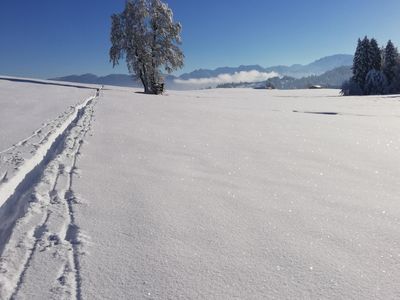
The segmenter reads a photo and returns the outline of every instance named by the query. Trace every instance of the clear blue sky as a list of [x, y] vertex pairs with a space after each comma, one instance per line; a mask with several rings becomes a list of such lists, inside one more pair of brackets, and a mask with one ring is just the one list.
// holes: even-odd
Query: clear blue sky
[[[281, 64], [307, 63], [324, 56], [340, 53], [353, 53], [357, 38], [366, 35], [376, 37], [382, 45], [390, 38], [400, 47], [400, 0], [367, 1], [363, 0], [337, 0], [333, 1], [317, 0], [248, 0], [244, 1], [228, 0], [166, 0], [175, 13], [175, 19], [183, 24], [183, 47], [186, 57], [184, 69], [178, 73], [199, 68], [212, 68], [220, 66], [236, 66], [242, 64], [259, 64], [265, 66]], [[112, 73], [127, 73], [125, 65], [113, 70], [108, 61], [110, 15], [123, 9], [125, 0], [42, 0], [38, 1], [26, 0], [11, 1], [2, 0], [0, 6], [0, 74], [44, 78], [71, 74], [94, 73], [100, 75]]]

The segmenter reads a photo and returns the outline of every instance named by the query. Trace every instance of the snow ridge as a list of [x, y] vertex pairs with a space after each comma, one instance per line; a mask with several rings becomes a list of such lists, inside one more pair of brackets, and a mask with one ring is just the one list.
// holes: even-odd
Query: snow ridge
[[[72, 188], [72, 177], [78, 175], [76, 164], [84, 138], [91, 128], [91, 123], [94, 113], [94, 107], [101, 90], [98, 90], [95, 96], [91, 97], [75, 107], [74, 113], [69, 115], [66, 122], [62, 124], [48, 137], [48, 141], [35, 154], [31, 159], [21, 166], [13, 178], [4, 182], [0, 186], [1, 203], [0, 212], [0, 266], [0, 299], [35, 298], [31, 291], [39, 291], [48, 298], [70, 298], [81, 299], [80, 284], [81, 280], [80, 275], [79, 256], [83, 254], [82, 243], [85, 239], [75, 221], [74, 214], [74, 206], [79, 204]], [[10, 195], [6, 200], [6, 195]]]

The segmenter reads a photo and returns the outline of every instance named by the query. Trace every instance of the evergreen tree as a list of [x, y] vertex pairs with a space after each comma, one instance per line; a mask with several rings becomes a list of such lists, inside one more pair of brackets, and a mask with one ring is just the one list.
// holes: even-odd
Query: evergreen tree
[[360, 86], [362, 85], [365, 78], [364, 75], [362, 59], [362, 43], [361, 39], [358, 39], [358, 42], [353, 61], [353, 69], [352, 67], [353, 74], [352, 81], [356, 83]]
[[377, 95], [391, 93], [400, 93], [400, 57], [397, 49], [390, 40], [385, 47], [380, 48], [377, 42], [373, 37], [370, 41], [366, 35], [363, 40], [359, 39], [354, 57], [352, 71], [353, 71], [353, 75], [351, 79], [343, 84], [342, 89], [342, 95]]
[[358, 84], [359, 87], [364, 91], [365, 82], [367, 74], [372, 68], [372, 56], [371, 45], [369, 40], [366, 35], [363, 40], [359, 39], [356, 51], [354, 58], [353, 69], [353, 76], [352, 81]]
[[373, 37], [370, 42], [369, 52], [370, 58], [370, 60], [369, 58], [371, 64], [370, 66], [370, 70], [377, 70], [377, 71], [381, 70], [382, 66], [382, 63], [381, 52], [377, 42]]
[[368, 72], [366, 79], [364, 90], [365, 95], [382, 95], [386, 93], [388, 89], [388, 83], [385, 75], [383, 71], [373, 69]]
[[382, 71], [384, 67], [385, 57], [385, 46], [381, 46], [380, 50], [381, 56], [381, 69]]
[[362, 80], [360, 85], [362, 89], [363, 90], [364, 90], [366, 77], [368, 73], [372, 68], [371, 54], [371, 50], [370, 41], [366, 35], [363, 40], [361, 42], [361, 69], [362, 71], [361, 76]]
[[400, 93], [400, 58], [398, 58], [394, 72], [395, 75], [390, 84], [388, 89], [388, 93], [392, 93], [395, 94]]
[[397, 60], [399, 56], [398, 51], [394, 46], [390, 39], [389, 40], [385, 49], [384, 62], [383, 70], [386, 76], [389, 83], [390, 84], [391, 84], [396, 75], [396, 70]]

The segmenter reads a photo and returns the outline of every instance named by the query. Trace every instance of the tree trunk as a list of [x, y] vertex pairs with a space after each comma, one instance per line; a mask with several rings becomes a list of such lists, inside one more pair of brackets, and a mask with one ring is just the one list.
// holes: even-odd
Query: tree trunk
[[145, 70], [146, 70], [144, 66], [143, 65], [144, 72], [142, 69], [139, 73], [139, 77], [143, 85], [144, 89], [144, 93], [147, 94], [154, 94], [151, 83], [148, 82]]

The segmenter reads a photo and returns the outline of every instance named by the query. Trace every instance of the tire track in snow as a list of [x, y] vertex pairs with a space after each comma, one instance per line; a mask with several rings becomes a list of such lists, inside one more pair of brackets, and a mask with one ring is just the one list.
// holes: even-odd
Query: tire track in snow
[[[41, 172], [32, 172], [41, 179], [36, 181], [32, 181], [28, 173], [26, 177], [31, 186], [22, 183], [23, 191], [17, 188], [7, 204], [11, 207], [15, 204], [19, 209], [22, 216], [14, 215], [14, 223], [9, 220], [5, 230], [0, 230], [0, 234], [9, 234], [8, 241], [0, 258], [0, 274], [4, 275], [0, 280], [0, 299], [17, 299], [20, 294], [32, 296], [32, 292], [36, 289], [36, 293], [53, 298], [81, 298], [81, 283], [79, 259], [81, 248], [80, 233], [74, 217], [74, 206], [77, 201], [72, 188], [72, 180], [76, 173], [77, 159], [81, 149], [84, 137], [89, 131], [94, 112], [95, 99], [99, 96], [99, 90], [95, 97], [89, 98], [77, 112], [76, 116], [54, 142], [48, 151], [52, 159], [45, 159], [49, 155], [44, 155], [43, 166], [38, 165]], [[0, 221], [0, 228], [4, 225]], [[45, 284], [45, 291], [41, 288]]]

